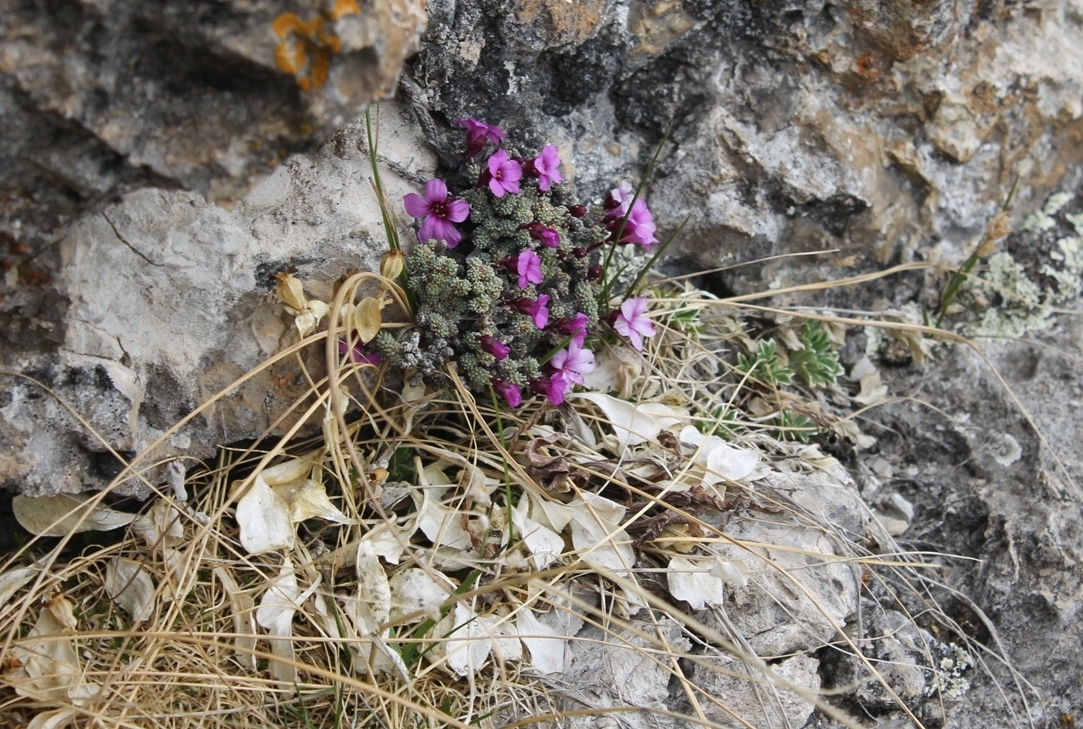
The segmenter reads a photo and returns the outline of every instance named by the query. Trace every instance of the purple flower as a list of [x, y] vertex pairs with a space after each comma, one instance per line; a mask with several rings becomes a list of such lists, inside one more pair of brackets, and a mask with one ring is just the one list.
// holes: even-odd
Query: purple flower
[[635, 192], [630, 183], [626, 181], [622, 181], [617, 188], [613, 189], [607, 196], [604, 202], [604, 206], [609, 212], [606, 214], [606, 218], [619, 218], [624, 216], [627, 211]]
[[[354, 363], [378, 366], [383, 363], [383, 357], [378, 353], [366, 353], [362, 344], [359, 342], [354, 345], [350, 354], [350, 358]], [[349, 346], [346, 340], [340, 339], [338, 343], [338, 348], [339, 354], [346, 354]]]
[[575, 335], [570, 342], [581, 348], [587, 336], [587, 330], [589, 322], [589, 317], [585, 314], [580, 312], [572, 319], [564, 319], [560, 321], [557, 327], [558, 332], [564, 336]]
[[637, 199], [628, 214], [625, 222], [623, 234], [619, 243], [624, 244], [639, 244], [645, 247], [658, 242], [654, 235], [656, 228], [651, 214], [644, 200]]
[[535, 237], [533, 228], [531, 231], [531, 236], [540, 241], [544, 247], [555, 248], [559, 247], [561, 240], [558, 231], [552, 228], [540, 225], [541, 229]]
[[549, 375], [533, 380], [531, 384], [536, 390], [545, 394], [549, 403], [555, 406], [562, 404], [565, 400], [566, 394], [571, 390], [572, 384], [564, 375], [562, 372], [554, 372]]
[[546, 145], [543, 149], [542, 154], [533, 160], [533, 167], [539, 179], [539, 188], [543, 191], [549, 191], [551, 184], [558, 184], [562, 182], [562, 176], [558, 169], [560, 162], [556, 147], [552, 145]]
[[507, 134], [497, 126], [487, 124], [474, 119], [459, 119], [454, 122], [466, 128], [467, 132], [467, 156], [471, 161], [477, 153], [483, 149], [487, 141], [491, 141], [498, 146]]
[[541, 283], [544, 277], [541, 265], [541, 258], [534, 252], [529, 249], [520, 253], [516, 261], [516, 269], [519, 276], [518, 283], [519, 287], [525, 289], [531, 283], [536, 284]]
[[494, 196], [502, 198], [506, 192], [520, 193], [519, 181], [522, 177], [522, 168], [518, 163], [510, 159], [506, 151], [501, 149], [494, 153], [489, 159], [487, 164], [490, 177], [488, 184]]
[[550, 298], [547, 294], [543, 294], [538, 297], [537, 301], [524, 297], [512, 302], [512, 306], [522, 313], [531, 316], [537, 329], [543, 329], [548, 324], [549, 316], [549, 311], [547, 307]]
[[496, 392], [500, 394], [511, 408], [516, 408], [520, 406], [522, 402], [522, 396], [520, 387], [504, 380], [493, 380], [492, 384]]
[[433, 239], [446, 241], [449, 248], [454, 248], [461, 240], [462, 236], [453, 224], [463, 222], [468, 217], [470, 210], [469, 202], [462, 200], [453, 200], [448, 193], [446, 185], [442, 180], [434, 178], [426, 183], [424, 199], [414, 193], [407, 194], [404, 199], [405, 208], [408, 214], [415, 218], [424, 216], [424, 220], [418, 232], [418, 240], [422, 242]]
[[634, 348], [639, 351], [643, 351], [643, 337], [650, 337], [656, 335], [656, 329], [654, 323], [644, 315], [648, 307], [647, 297], [634, 297], [623, 302], [614, 320], [613, 327], [619, 333], [629, 338]]
[[487, 335], [480, 336], [479, 342], [482, 349], [492, 355], [498, 360], [502, 360], [506, 358], [510, 352], [510, 347], [491, 336]]
[[561, 374], [568, 382], [581, 385], [585, 384], [583, 375], [592, 372], [596, 366], [593, 352], [582, 348], [574, 342], [570, 342], [567, 348], [559, 350], [552, 358], [549, 363], [557, 374]]

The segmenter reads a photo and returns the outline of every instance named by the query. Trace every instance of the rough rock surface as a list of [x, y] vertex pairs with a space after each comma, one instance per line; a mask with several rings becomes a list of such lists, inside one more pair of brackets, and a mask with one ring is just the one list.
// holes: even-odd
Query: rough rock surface
[[[573, 160], [576, 184], [597, 195], [620, 174], [638, 175], [668, 126], [674, 127], [651, 189], [653, 205], [670, 227], [690, 216], [674, 252], [702, 270], [773, 255], [834, 249], [874, 264], [942, 253], [951, 259], [978, 237], [1018, 176], [1017, 209], [1032, 208], [1058, 185], [1074, 186], [1083, 156], [1083, 48], [1077, 42], [1083, 23], [1083, 11], [1075, 0], [1029, 5], [994, 0], [960, 3], [946, 0], [905, 5], [849, 0], [841, 3], [597, 0], [572, 3], [437, 0], [431, 4], [429, 29], [418, 57], [410, 64], [408, 89], [416, 106], [431, 115], [430, 139], [446, 150], [444, 120], [474, 115], [559, 145], [563, 159]], [[823, 272], [784, 261], [727, 274], [722, 285], [743, 292]]]
[[58, 226], [126, 189], [149, 186], [187, 189], [219, 202], [241, 198], [253, 180], [270, 172], [291, 151], [310, 147], [357, 117], [365, 102], [391, 93], [404, 58], [416, 50], [418, 34], [424, 27], [424, 3], [417, 0], [337, 1], [309, 4], [308, 12], [284, 0], [209, 2], [175, 0], [147, 3], [116, 0], [47, 2], [33, 0], [5, 3], [0, 24], [0, 122], [5, 130], [0, 145], [0, 187], [4, 196], [2, 226], [30, 245], [50, 240]]
[[[84, 490], [106, 484], [120, 468], [108, 447], [127, 457], [144, 450], [176, 422], [252, 368], [298, 339], [298, 332], [273, 295], [274, 274], [292, 265], [312, 297], [329, 301], [331, 281], [348, 268], [374, 269], [387, 246], [370, 182], [371, 172], [363, 123], [341, 129], [317, 153], [293, 157], [228, 211], [193, 192], [152, 188], [137, 190], [75, 224], [59, 245], [63, 262], [57, 281], [69, 304], [52, 353], [7, 351], [8, 362], [47, 384], [90, 426], [84, 428], [55, 399], [29, 380], [8, 378], [0, 402], [0, 480], [29, 494]], [[261, 436], [305, 391], [307, 385], [294, 360], [262, 371], [164, 443], [144, 463], [178, 454], [206, 458], [222, 442]], [[400, 173], [431, 168], [432, 160], [394, 105], [384, 108], [379, 118], [384, 137], [382, 178], [389, 195], [400, 197], [414, 187]], [[288, 417], [273, 430], [280, 433], [293, 421]], [[100, 443], [90, 429], [106, 439]]]

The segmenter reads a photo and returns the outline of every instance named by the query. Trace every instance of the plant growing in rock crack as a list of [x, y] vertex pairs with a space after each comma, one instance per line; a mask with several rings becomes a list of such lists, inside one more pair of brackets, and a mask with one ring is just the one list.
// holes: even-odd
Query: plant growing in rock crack
[[595, 368], [593, 344], [606, 336], [598, 327], [603, 322], [642, 351], [644, 338], [656, 334], [643, 297], [629, 298], [611, 310], [609, 296], [615, 283], [607, 268], [614, 246], [649, 247], [657, 242], [653, 218], [645, 202], [626, 181], [612, 191], [600, 208], [577, 203], [563, 182], [557, 148], [548, 144], [534, 157], [504, 145], [507, 134], [497, 127], [470, 118], [456, 122], [466, 129], [466, 149], [462, 168], [449, 176], [450, 185], [440, 178], [428, 181], [423, 196], [411, 192], [404, 200], [405, 211], [419, 222], [418, 243], [406, 258], [406, 287], [415, 305], [414, 327], [398, 335], [382, 330], [372, 345], [392, 366], [418, 372], [429, 381], [443, 378], [446, 366], [453, 361], [475, 393], [498, 392], [509, 406], [519, 407], [525, 390], [542, 394], [555, 406]]

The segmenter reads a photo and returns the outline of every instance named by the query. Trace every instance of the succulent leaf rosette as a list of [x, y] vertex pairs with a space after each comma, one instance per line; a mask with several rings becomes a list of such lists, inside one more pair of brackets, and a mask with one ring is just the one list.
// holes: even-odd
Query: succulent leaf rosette
[[431, 179], [422, 194], [412, 193], [404, 198], [405, 212], [416, 220], [418, 242], [406, 258], [407, 285], [415, 304], [415, 327], [397, 336], [385, 330], [376, 338], [375, 347], [392, 365], [415, 370], [430, 378], [441, 377], [448, 362], [454, 362], [470, 387], [478, 393], [496, 392], [511, 407], [518, 407], [531, 392], [542, 395], [555, 406], [595, 368], [593, 347], [607, 336], [622, 335], [641, 351], [644, 338], [656, 334], [643, 297], [628, 298], [611, 310], [607, 295], [613, 286], [604, 265], [613, 259], [611, 247], [631, 245], [646, 249], [656, 243], [655, 224], [646, 204], [626, 181], [610, 192], [600, 206], [589, 207], [574, 201], [561, 173], [557, 147], [548, 144], [534, 157], [525, 156], [517, 149], [504, 146], [507, 135], [501, 128], [469, 118], [456, 122], [466, 129], [466, 149], [461, 170], [445, 179]]

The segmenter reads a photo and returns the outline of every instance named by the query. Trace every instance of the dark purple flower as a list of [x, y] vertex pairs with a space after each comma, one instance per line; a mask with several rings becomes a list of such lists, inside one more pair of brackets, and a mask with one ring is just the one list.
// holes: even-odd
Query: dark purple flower
[[586, 216], [589, 211], [587, 207], [581, 204], [577, 204], [568, 207], [567, 209], [572, 216], [578, 218], [582, 218]]
[[543, 191], [548, 191], [552, 184], [558, 184], [562, 182], [562, 176], [558, 169], [560, 162], [556, 147], [552, 145], [546, 145], [543, 149], [542, 154], [533, 160], [533, 165], [539, 180], [539, 188]]
[[594, 264], [588, 269], [587, 276], [587, 281], [595, 281], [601, 278], [604, 272], [603, 266], [600, 264]]
[[502, 360], [506, 358], [510, 352], [510, 347], [491, 336], [487, 335], [480, 336], [479, 342], [482, 349], [492, 355], [498, 360]]
[[629, 338], [634, 348], [639, 351], [643, 351], [643, 338], [654, 336], [657, 332], [654, 324], [645, 314], [648, 307], [647, 297], [634, 297], [623, 302], [613, 322], [614, 329], [619, 333]]
[[543, 294], [538, 297], [537, 301], [524, 297], [512, 302], [512, 306], [522, 313], [531, 316], [537, 328], [542, 329], [548, 324], [549, 316], [549, 311], [547, 307], [550, 298], [547, 294]]
[[494, 380], [492, 384], [496, 392], [500, 394], [511, 408], [516, 408], [520, 406], [522, 402], [522, 396], [520, 387], [505, 380]]
[[454, 122], [466, 128], [467, 132], [467, 156], [471, 161], [478, 152], [483, 149], [487, 141], [491, 141], [498, 146], [507, 134], [497, 126], [487, 124], [474, 119], [459, 119]]
[[424, 199], [414, 193], [407, 194], [404, 199], [405, 208], [408, 214], [415, 218], [424, 216], [424, 220], [418, 232], [418, 238], [421, 243], [431, 239], [446, 241], [450, 249], [456, 247], [461, 240], [461, 234], [453, 224], [465, 221], [470, 211], [469, 202], [462, 200], [453, 200], [448, 193], [446, 185], [442, 180], [435, 178], [426, 183]]
[[487, 164], [489, 176], [488, 185], [494, 196], [501, 198], [508, 192], [516, 194], [520, 192], [519, 181], [522, 177], [522, 168], [518, 163], [510, 159], [505, 150], [498, 150], [489, 159]]
[[[354, 345], [350, 354], [350, 358], [354, 363], [378, 366], [383, 363], [383, 357], [378, 353], [366, 353], [362, 344], [359, 342]], [[339, 354], [346, 354], [349, 346], [346, 340], [340, 339], [338, 343], [338, 348]]]
[[581, 348], [587, 336], [587, 330], [589, 323], [589, 317], [585, 314], [580, 312], [572, 319], [562, 319], [557, 326], [557, 331], [564, 336], [574, 335], [570, 342]]
[[519, 287], [525, 289], [531, 284], [536, 284], [541, 283], [544, 277], [541, 265], [541, 258], [534, 252], [530, 250], [525, 250], [520, 253], [516, 261], [516, 270], [519, 276], [518, 283]]
[[532, 239], [537, 240], [544, 246], [550, 248], [555, 248], [559, 247], [561, 240], [558, 231], [539, 222], [535, 222], [524, 226]]
[[567, 348], [559, 350], [551, 359], [549, 363], [555, 372], [561, 374], [570, 383], [581, 385], [585, 384], [583, 376], [593, 371], [596, 367], [594, 355], [592, 351], [582, 348], [574, 342], [570, 342]]

